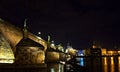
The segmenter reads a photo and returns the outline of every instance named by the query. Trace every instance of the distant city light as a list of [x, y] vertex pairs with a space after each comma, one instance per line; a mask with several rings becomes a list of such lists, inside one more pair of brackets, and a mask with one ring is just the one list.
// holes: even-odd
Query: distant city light
[[80, 56], [83, 56], [83, 54], [80, 54]]
[[84, 50], [78, 50], [78, 56], [84, 56]]

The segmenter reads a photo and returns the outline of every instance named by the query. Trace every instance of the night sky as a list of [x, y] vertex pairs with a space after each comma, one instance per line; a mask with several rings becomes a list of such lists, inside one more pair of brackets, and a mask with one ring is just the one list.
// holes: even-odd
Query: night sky
[[70, 42], [74, 48], [81, 49], [90, 47], [92, 41], [94, 40], [105, 47], [107, 47], [109, 48], [114, 46], [115, 45], [120, 47], [120, 25], [119, 27], [120, 21], [119, 22], [120, 12], [120, 6], [119, 2], [115, 2], [114, 0], [0, 0], [0, 17], [7, 21], [20, 27], [21, 28], [23, 28], [24, 19], [26, 18], [28, 19], [27, 23], [30, 31], [35, 34], [37, 35], [38, 30], [39, 31], [42, 33], [41, 36], [43, 38], [46, 40], [47, 40], [47, 35], [50, 35], [52, 40], [54, 40], [56, 44], [62, 43], [64, 47], [65, 45], [66, 47], [67, 42]]

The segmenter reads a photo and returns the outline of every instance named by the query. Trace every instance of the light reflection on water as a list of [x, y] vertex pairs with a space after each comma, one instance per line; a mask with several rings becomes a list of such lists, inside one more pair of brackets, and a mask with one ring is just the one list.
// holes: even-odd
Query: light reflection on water
[[[76, 59], [79, 61], [79, 65], [85, 67], [86, 67], [87, 71], [83, 71], [79, 70], [82, 72], [120, 72], [120, 57], [118, 56], [119, 57], [115, 56], [113, 57], [86, 57], [88, 58], [84, 57], [86, 58], [82, 57]], [[52, 71], [50, 72], [66, 72], [64, 71], [63, 70], [63, 66], [65, 65], [57, 64], [48, 64], [48, 68], [49, 67], [51, 68], [47, 70], [51, 70], [49, 71], [48, 72]], [[55, 69], [52, 69], [53, 68]]]
[[108, 72], [107, 68], [108, 70], [107, 65], [108, 65], [107, 62], [107, 57], [104, 57], [103, 60], [104, 64], [103, 62], [104, 70], [103, 68], [104, 72]]
[[84, 58], [80, 58], [80, 66], [84, 66]]
[[101, 57], [101, 59], [98, 57], [94, 58], [88, 57], [90, 58], [81, 58], [83, 57], [76, 59], [79, 60], [81, 66], [85, 66], [86, 67], [93, 72], [94, 72], [98, 71], [97, 72], [99, 71], [97, 70], [101, 70], [98, 72], [115, 72], [120, 72], [120, 56], [115, 56], [111, 57]]
[[118, 57], [118, 71], [120, 72], [120, 57]]
[[110, 62], [111, 65], [111, 69], [110, 67], [111, 71], [112, 72], [114, 72], [114, 60], [112, 56], [111, 59], [111, 64]]

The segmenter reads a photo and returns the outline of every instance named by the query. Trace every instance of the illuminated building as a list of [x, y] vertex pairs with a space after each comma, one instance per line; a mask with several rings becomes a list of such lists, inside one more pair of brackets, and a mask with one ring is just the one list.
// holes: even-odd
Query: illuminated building
[[94, 48], [96, 49], [91, 49], [91, 55], [94, 56], [101, 56], [101, 49], [99, 48]]
[[90, 48], [90, 54], [93, 56], [101, 56], [101, 47], [99, 45], [98, 46], [94, 40], [91, 50]]
[[77, 50], [73, 48], [71, 48], [73, 47], [68, 44], [65, 52], [71, 55], [71, 56], [75, 56], [77, 54], [78, 50]]
[[107, 49], [103, 48], [101, 50], [101, 54], [104, 55], [108, 54], [107, 53]]
[[119, 53], [118, 54], [119, 50], [113, 49], [107, 49], [107, 55], [118, 55]]
[[120, 55], [120, 50], [118, 50], [118, 55]]
[[81, 56], [85, 56], [86, 54], [86, 50], [78, 50], [78, 54], [76, 55]]
[[93, 40], [92, 48], [97, 48], [96, 42], [94, 41]]

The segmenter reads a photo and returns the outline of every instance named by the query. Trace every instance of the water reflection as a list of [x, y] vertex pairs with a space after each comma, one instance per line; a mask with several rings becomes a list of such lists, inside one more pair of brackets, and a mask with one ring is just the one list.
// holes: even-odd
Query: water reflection
[[111, 68], [110, 67], [111, 71], [112, 72], [114, 72], [114, 61], [113, 57], [109, 58], [111, 59], [111, 64], [110, 62], [111, 66], [110, 64]]
[[[87, 71], [84, 70], [84, 71], [80, 69], [80, 72], [120, 72], [120, 56], [112, 56], [110, 57], [78, 57], [77, 60], [79, 61], [79, 65], [83, 67], [85, 67], [85, 68]], [[47, 70], [50, 70], [52, 72], [59, 72], [63, 71], [63, 65], [54, 64], [53, 66], [53, 64], [49, 64], [48, 67], [52, 68]], [[64, 72], [66, 72], [65, 70]], [[74, 72], [73, 70], [72, 72]], [[55, 68], [56, 67], [58, 68]], [[52, 69], [53, 68], [55, 69]]]
[[47, 66], [47, 72], [64, 72], [64, 65], [59, 63], [51, 63], [47, 64], [48, 68]]
[[80, 66], [84, 66], [84, 58], [80, 58]]
[[104, 72], [108, 72], [108, 71], [107, 68], [108, 70], [107, 65], [107, 57], [104, 57], [103, 60], [103, 70]]
[[82, 58], [82, 57], [78, 59], [80, 63], [80, 66], [82, 66], [86, 67], [89, 71], [90, 72], [99, 72], [97, 71], [102, 72], [120, 72], [120, 56], [113, 56], [109, 57], [88, 57]]
[[118, 57], [118, 71], [120, 72], [120, 57]]

